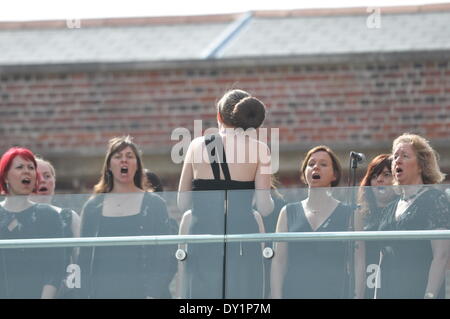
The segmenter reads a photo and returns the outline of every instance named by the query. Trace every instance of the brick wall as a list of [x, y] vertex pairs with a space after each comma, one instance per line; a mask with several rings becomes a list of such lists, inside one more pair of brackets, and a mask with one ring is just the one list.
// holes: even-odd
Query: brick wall
[[185, 127], [192, 130], [194, 119], [204, 119], [203, 128], [216, 127], [215, 102], [229, 88], [241, 88], [249, 91], [266, 103], [269, 113], [265, 127], [279, 127], [281, 150], [304, 150], [310, 146], [323, 143], [347, 150], [351, 147], [370, 149], [389, 146], [393, 138], [406, 131], [422, 134], [446, 152], [450, 146], [444, 147], [450, 136], [450, 62], [406, 61], [401, 62], [377, 63], [227, 67], [130, 71], [121, 71], [13, 74], [4, 72], [0, 77], [0, 152], [13, 145], [23, 145], [41, 154], [55, 158], [72, 155], [98, 157], [104, 154], [106, 141], [114, 135], [131, 134], [147, 155], [167, 153], [176, 142], [170, 140], [171, 131], [177, 127]]

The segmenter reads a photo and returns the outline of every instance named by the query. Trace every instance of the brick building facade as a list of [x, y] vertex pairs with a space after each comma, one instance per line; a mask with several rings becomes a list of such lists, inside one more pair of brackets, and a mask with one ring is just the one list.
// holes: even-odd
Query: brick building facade
[[[371, 51], [335, 50], [324, 48], [325, 54], [291, 52], [292, 48], [276, 55], [272, 52], [232, 53], [233, 48], [246, 48], [238, 45], [252, 29], [252, 23], [272, 23], [274, 28], [283, 20], [290, 23], [311, 18], [322, 19], [331, 25], [342, 17], [365, 18], [365, 12], [335, 10], [311, 12], [253, 12], [253, 21], [242, 26], [240, 33], [227, 43], [227, 48], [213, 58], [179, 57], [164, 59], [125, 61], [92, 60], [88, 61], [59, 60], [40, 62], [32, 59], [10, 63], [0, 57], [0, 152], [13, 145], [25, 146], [53, 161], [57, 170], [59, 190], [87, 193], [99, 175], [108, 139], [113, 136], [131, 134], [142, 148], [146, 167], [161, 175], [168, 190], [176, 188], [182, 165], [171, 162], [170, 150], [179, 140], [171, 140], [171, 133], [177, 126], [193, 130], [194, 120], [203, 119], [203, 129], [216, 126], [215, 102], [229, 88], [240, 88], [247, 90], [265, 102], [269, 111], [264, 127], [279, 128], [280, 143], [279, 178], [284, 186], [301, 185], [296, 172], [306, 150], [312, 146], [325, 143], [336, 150], [345, 169], [350, 149], [366, 153], [368, 158], [389, 151], [393, 138], [404, 132], [415, 132], [428, 138], [441, 155], [441, 167], [450, 174], [450, 49], [438, 44], [431, 46], [417, 41], [418, 33], [411, 34], [411, 42], [419, 44], [409, 49], [386, 48], [387, 40]], [[58, 23], [0, 24], [0, 35], [32, 31], [39, 37], [39, 29], [55, 32], [80, 32], [104, 27], [114, 32], [129, 25], [133, 19], [104, 21], [101, 27], [94, 21], [78, 30], [68, 30]], [[429, 24], [437, 26], [436, 33], [450, 37], [450, 29], [441, 29], [432, 22], [434, 13], [450, 18], [450, 6], [420, 7], [398, 9], [386, 13], [387, 31], [382, 28], [377, 32], [389, 32], [389, 16], [411, 17], [416, 21], [429, 19]], [[210, 24], [223, 26], [236, 20], [234, 15], [210, 17], [191, 17], [192, 21], [172, 21], [174, 26], [182, 27], [194, 22], [206, 29]], [[154, 18], [139, 22], [144, 26], [164, 25], [169, 22]], [[286, 42], [268, 44], [269, 48]], [[33, 58], [33, 52], [24, 53]]]

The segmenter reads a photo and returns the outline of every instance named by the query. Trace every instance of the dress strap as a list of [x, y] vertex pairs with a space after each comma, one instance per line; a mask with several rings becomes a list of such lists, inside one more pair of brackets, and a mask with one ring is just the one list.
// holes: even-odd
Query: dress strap
[[220, 180], [220, 170], [217, 159], [217, 155], [215, 147], [215, 143], [211, 143], [215, 140], [215, 135], [210, 135], [205, 137], [205, 142], [210, 163], [213, 173], [215, 181], [216, 180]]
[[305, 224], [305, 220], [307, 222], [301, 202], [293, 202], [295, 203], [290, 203], [286, 205], [286, 214], [287, 218], [288, 232], [296, 232], [303, 231], [301, 228], [301, 224]]
[[[231, 179], [226, 157], [225, 148], [224, 148], [221, 136], [217, 134], [216, 140], [217, 138], [216, 146], [221, 149], [222, 149], [223, 159], [224, 160], [219, 161], [221, 167], [224, 175], [225, 180], [230, 181]], [[220, 158], [220, 153], [219, 156]]]
[[[205, 140], [208, 155], [215, 180], [220, 180], [220, 173], [219, 162], [222, 169], [224, 176], [227, 181], [231, 180], [231, 178], [226, 158], [225, 150], [222, 142], [222, 138], [217, 134], [213, 135], [207, 136], [206, 135]], [[217, 151], [217, 148], [222, 149], [222, 153]], [[224, 155], [222, 160], [221, 155]]]

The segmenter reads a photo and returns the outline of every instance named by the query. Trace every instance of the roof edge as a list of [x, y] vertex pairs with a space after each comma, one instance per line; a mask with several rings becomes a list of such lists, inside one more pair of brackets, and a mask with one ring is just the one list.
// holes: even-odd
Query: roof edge
[[[128, 26], [176, 24], [203, 23], [225, 23], [232, 22], [238, 19], [246, 12], [237, 12], [235, 13], [199, 15], [177, 16], [137, 17], [111, 18], [85, 19], [50, 20], [40, 21], [18, 21], [4, 22], [0, 21], [0, 30], [43, 29], [58, 29], [71, 28], [70, 24], [78, 21], [81, 27], [119, 27]], [[370, 8], [379, 8], [383, 14], [399, 14], [422, 13], [450, 11], [450, 2], [448, 3], [403, 6], [371, 7], [326, 8], [308, 9], [278, 10], [262, 10], [250, 11], [255, 18], [305, 17], [320, 16], [366, 15]]]
[[448, 61], [450, 58], [450, 50], [436, 50], [432, 51], [412, 51], [356, 53], [334, 54], [284, 56], [242, 57], [211, 59], [181, 60], [153, 61], [108, 62], [55, 64], [17, 65], [0, 65], [0, 74], [58, 73], [77, 72], [110, 72], [133, 71], [158, 70], [188, 69], [195, 68], [218, 68], [251, 67], [277, 65], [277, 66], [290, 65], [333, 64], [350, 63], [354, 64], [363, 63], [388, 63], [406, 61], [421, 60]]
[[369, 9], [379, 8], [383, 14], [399, 14], [422, 13], [435, 12], [450, 11], [450, 3], [444, 3], [440, 4], [411, 5], [407, 6], [382, 6], [384, 7], [373, 6], [340, 8], [326, 8], [287, 10], [276, 10], [254, 11], [254, 17], [261, 17], [268, 18], [272, 17], [277, 18], [283, 17], [318, 16], [331, 16], [354, 15], [367, 15], [370, 11]]
[[34, 29], [59, 29], [70, 28], [69, 24], [79, 21], [80, 27], [94, 28], [95, 27], [115, 27], [153, 25], [163, 25], [167, 24], [174, 25], [179, 24], [202, 23], [226, 23], [234, 21], [242, 15], [242, 13], [231, 13], [229, 14], [215, 14], [207, 15], [177, 16], [143, 17], [104, 18], [92, 19], [78, 19], [56, 20], [28, 21], [18, 21], [4, 22], [0, 21], [0, 30], [5, 29], [11, 30]]

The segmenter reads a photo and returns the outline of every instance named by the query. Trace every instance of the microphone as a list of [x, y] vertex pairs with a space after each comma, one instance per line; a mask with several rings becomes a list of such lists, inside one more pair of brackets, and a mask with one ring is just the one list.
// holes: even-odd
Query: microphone
[[366, 158], [364, 154], [363, 153], [359, 153], [352, 151], [350, 153], [350, 157], [355, 159], [358, 161], [356, 162], [361, 162], [361, 163], [365, 162]]

